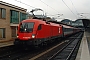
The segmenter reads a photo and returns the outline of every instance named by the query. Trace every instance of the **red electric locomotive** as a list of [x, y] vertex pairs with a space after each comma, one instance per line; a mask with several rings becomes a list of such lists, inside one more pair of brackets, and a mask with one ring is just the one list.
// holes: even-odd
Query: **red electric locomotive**
[[39, 45], [52, 39], [57, 38], [62, 36], [62, 26], [59, 24], [57, 24], [49, 22], [48, 23], [45, 21], [40, 20], [36, 19], [26, 19], [28, 20], [24, 20], [19, 24], [18, 29], [17, 35], [17, 39], [15, 39], [14, 43], [15, 45], [20, 44], [34, 45]]

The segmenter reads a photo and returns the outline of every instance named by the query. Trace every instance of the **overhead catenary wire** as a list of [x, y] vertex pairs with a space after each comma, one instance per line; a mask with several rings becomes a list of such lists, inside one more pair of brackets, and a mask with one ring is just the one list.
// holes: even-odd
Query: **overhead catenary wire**
[[[59, 12], [60, 11], [58, 11], [46, 3], [41, 0], [40, 0], [41, 2], [53, 10], [58, 13], [57, 15], [63, 16], [62, 15], [64, 14], [59, 14]], [[53, 15], [54, 17], [56, 16], [54, 15]], [[49, 16], [51, 16], [50, 14]]]
[[78, 12], [74, 5], [72, 1], [70, 0], [77, 14], [78, 14]]
[[35, 7], [34, 7], [25, 3], [21, 2], [22, 1], [14, 0], [16, 1], [23, 4], [33, 8], [37, 8]]
[[65, 0], [62, 0], [63, 2], [73, 14], [76, 18], [77, 18], [75, 14], [73, 12], [67, 5], [64, 1]]
[[41, 2], [49, 7], [58, 13], [59, 13], [57, 10], [47, 4], [41, 0], [40, 0]]

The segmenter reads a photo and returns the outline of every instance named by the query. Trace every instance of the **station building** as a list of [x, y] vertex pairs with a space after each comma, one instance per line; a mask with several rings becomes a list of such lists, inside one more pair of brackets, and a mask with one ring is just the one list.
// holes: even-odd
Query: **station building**
[[26, 13], [27, 9], [22, 8], [8, 3], [1, 1], [0, 2], [0, 41], [8, 41], [12, 39], [16, 38], [17, 34], [17, 27], [20, 22], [21, 21], [25, 19], [26, 19]]

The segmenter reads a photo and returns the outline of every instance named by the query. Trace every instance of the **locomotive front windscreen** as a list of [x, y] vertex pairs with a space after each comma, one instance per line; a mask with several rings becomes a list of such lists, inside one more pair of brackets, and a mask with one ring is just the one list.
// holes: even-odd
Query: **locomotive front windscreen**
[[33, 31], [34, 23], [32, 22], [24, 22], [20, 24], [20, 32], [32, 32]]

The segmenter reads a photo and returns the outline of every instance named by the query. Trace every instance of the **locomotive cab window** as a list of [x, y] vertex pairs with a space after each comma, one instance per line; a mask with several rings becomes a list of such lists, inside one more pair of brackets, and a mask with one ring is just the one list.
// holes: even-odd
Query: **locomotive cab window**
[[42, 26], [41, 28], [42, 25], [41, 24], [38, 26], [38, 30], [41, 30]]
[[29, 23], [25, 22], [23, 23], [21, 23], [20, 28], [20, 32], [32, 32], [33, 31], [34, 23], [32, 22], [27, 22]]

